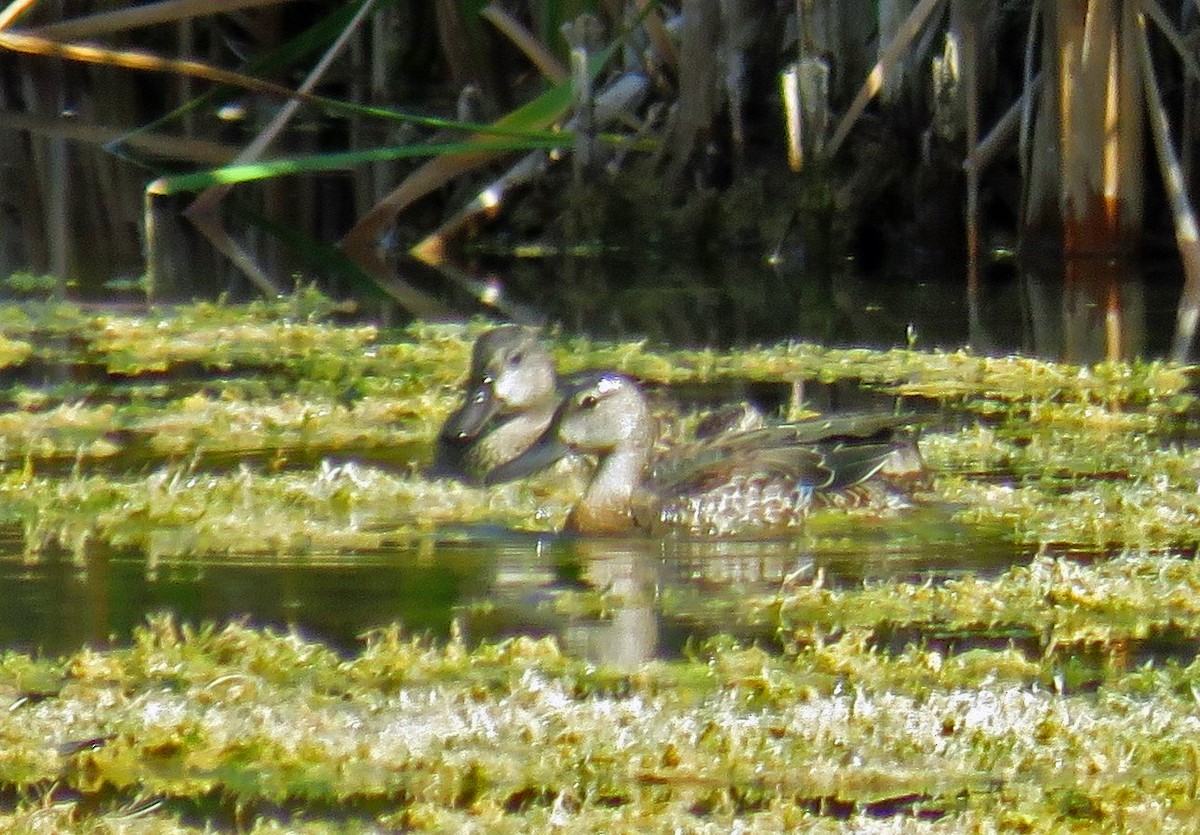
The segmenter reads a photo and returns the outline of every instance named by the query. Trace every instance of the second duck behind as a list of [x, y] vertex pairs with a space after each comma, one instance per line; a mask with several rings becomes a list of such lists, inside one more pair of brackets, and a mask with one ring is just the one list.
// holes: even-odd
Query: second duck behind
[[536, 441], [550, 423], [559, 400], [554, 359], [531, 330], [515, 325], [502, 325], [480, 334], [473, 347], [471, 365], [465, 385], [463, 404], [447, 418], [440, 431], [435, 452], [434, 473], [481, 482], [498, 466], [518, 456]]

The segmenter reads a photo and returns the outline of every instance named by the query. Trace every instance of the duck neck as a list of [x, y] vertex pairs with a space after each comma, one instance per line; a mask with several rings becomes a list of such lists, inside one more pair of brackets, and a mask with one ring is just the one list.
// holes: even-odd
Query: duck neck
[[641, 450], [625, 449], [612, 452], [603, 459], [588, 491], [589, 497], [595, 499], [606, 497], [610, 500], [614, 499], [627, 500], [642, 480], [647, 458], [645, 451]]
[[579, 510], [590, 516], [608, 516], [631, 520], [633, 496], [642, 484], [651, 451], [652, 439], [640, 432], [637, 437], [628, 441], [602, 456], [592, 480], [580, 504]]

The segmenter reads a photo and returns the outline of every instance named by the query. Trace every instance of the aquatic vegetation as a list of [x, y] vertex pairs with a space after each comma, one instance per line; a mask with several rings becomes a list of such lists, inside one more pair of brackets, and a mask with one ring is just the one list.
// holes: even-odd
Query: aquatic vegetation
[[1043, 657], [1060, 660], [1060, 654], [1082, 646], [1118, 644], [1145, 640], [1168, 631], [1181, 640], [1200, 640], [1200, 568], [1193, 560], [1164, 555], [1146, 556], [1126, 555], [1088, 565], [1039, 555], [1028, 566], [1014, 566], [997, 577], [987, 578], [971, 575], [937, 584], [869, 585], [856, 589], [833, 589], [794, 583], [783, 595], [749, 604], [760, 607], [758, 615], [778, 624], [791, 642], [809, 646], [829, 635], [914, 629], [944, 638], [997, 635], [1035, 643]]
[[176, 365], [195, 362], [207, 364], [215, 363], [217, 368], [226, 369], [238, 366], [282, 366], [293, 365], [311, 357], [315, 350], [321, 351], [324, 359], [361, 352], [376, 337], [376, 329], [370, 326], [331, 329], [317, 324], [285, 322], [248, 322], [198, 328], [171, 320], [172, 327], [163, 327], [163, 321], [143, 321], [125, 319], [115, 324], [104, 322], [88, 347], [102, 357], [108, 371], [115, 373], [137, 373], [166, 370]]
[[551, 527], [564, 517], [575, 492], [542, 479], [486, 491], [452, 482], [429, 482], [412, 473], [397, 473], [350, 463], [343, 465], [323, 464], [313, 472], [261, 472], [244, 465], [230, 473], [196, 472], [183, 465], [161, 468], [140, 479], [116, 479], [101, 475], [63, 478], [33, 476], [18, 471], [0, 481], [0, 520], [23, 528], [26, 552], [33, 555], [51, 549], [65, 549], [83, 558], [89, 545], [145, 549], [148, 558], [228, 553], [275, 555], [374, 547], [430, 532], [440, 525], [527, 522]]
[[[549, 639], [433, 642], [382, 629], [356, 653], [236, 624], [196, 627], [155, 618], [126, 646], [82, 649], [58, 660], [10, 652], [0, 656], [1, 826], [16, 830], [89, 828], [172, 833], [237, 826], [246, 831], [639, 829], [868, 831], [891, 828], [1145, 831], [1188, 827], [1195, 809], [1200, 573], [1190, 555], [1200, 542], [1200, 439], [1192, 368], [1159, 362], [1087, 367], [949, 352], [835, 350], [797, 343], [725, 353], [552, 338], [552, 349], [565, 372], [604, 364], [658, 383], [853, 381], [919, 412], [932, 484], [911, 516], [882, 523], [842, 513], [818, 515], [777, 553], [713, 544], [688, 584], [655, 590], [622, 584], [619, 552], [608, 569], [543, 598], [546, 616], [601, 623], [636, 605], [652, 605], [675, 625], [708, 624], [680, 658], [623, 669], [588, 664]], [[47, 304], [0, 309], [0, 339], [11, 341], [9, 407], [0, 418], [0, 523], [27, 561], [65, 553], [85, 572], [97, 554], [134, 554], [154, 566], [227, 553], [262, 562], [419, 543], [488, 524], [515, 531], [557, 531], [584, 481], [577, 469], [483, 490], [423, 475], [438, 425], [454, 407], [473, 339], [487, 323], [415, 325], [395, 333], [333, 323], [337, 307], [311, 294], [252, 306], [199, 305], [124, 313]], [[999, 547], [1006, 561], [994, 569], [872, 572], [866, 567], [927, 550], [971, 554]], [[687, 564], [687, 541], [663, 541], [658, 562]]]
[[[347, 659], [297, 637], [231, 626], [196, 631], [159, 618], [140, 630], [130, 648], [80, 652], [53, 665], [57, 680], [33, 699], [13, 658], [0, 666], [0, 689], [15, 698], [0, 719], [6, 754], [0, 761], [0, 780], [103, 824], [150, 797], [159, 801], [148, 816], [166, 831], [198, 816], [222, 826], [235, 820], [284, 821], [290, 831], [322, 831], [332, 825], [438, 830], [469, 821], [502, 832], [555, 825], [581, 829], [651, 823], [688, 828], [817, 826], [872, 831], [870, 821], [910, 815], [962, 829], [1001, 819], [1031, 832], [1090, 821], [1117, 829], [1176, 825], [1193, 812], [1191, 789], [1200, 773], [1191, 740], [1200, 719], [1192, 694], [1195, 666], [1126, 671], [1111, 665], [1086, 693], [1064, 693], [1040, 684], [1045, 666], [1011, 649], [951, 653], [913, 647], [894, 656], [870, 650], [856, 633], [787, 658], [726, 642], [703, 647], [694, 659], [614, 675], [563, 655], [552, 641], [521, 638], [469, 648], [457, 639], [441, 647], [388, 630], [371, 635], [363, 651]], [[5, 813], [11, 826], [33, 819], [36, 800]]]
[[[237, 551], [255, 540], [237, 519], [235, 495], [271, 520], [275, 536], [263, 552], [317, 542], [328, 547], [352, 547], [370, 539], [363, 528], [424, 529], [450, 521], [485, 520], [510, 527], [548, 529], [558, 523], [576, 485], [515, 488], [522, 498], [513, 502], [421, 479], [412, 467], [424, 461], [438, 426], [452, 407], [474, 337], [487, 325], [417, 324], [394, 335], [328, 321], [340, 308], [308, 289], [289, 299], [238, 306], [205, 303], [155, 311], [93, 313], [61, 302], [0, 309], [0, 335], [26, 347], [23, 362], [97, 365], [106, 376], [107, 387], [17, 383], [9, 395], [22, 406], [0, 417], [0, 459], [11, 463], [2, 488], [10, 497], [3, 517], [26, 530], [34, 553], [54, 542], [137, 544], [168, 539], [174, 550]], [[657, 351], [645, 343], [610, 344], [575, 338], [555, 343], [556, 357], [566, 372], [590, 366], [615, 367], [658, 383], [851, 379], [884, 393], [933, 401], [953, 413], [953, 429], [930, 427], [922, 443], [935, 474], [934, 497], [970, 522], [1009, 530], [1017, 542], [1103, 549], [1191, 547], [1200, 539], [1197, 454], [1183, 444], [1194, 409], [1191, 368], [1164, 363], [1109, 363], [1083, 368], [1019, 357], [989, 358], [958, 352], [836, 350], [798, 343], [731, 351]], [[322, 457], [366, 462], [360, 474], [339, 488], [353, 514], [333, 509]], [[60, 479], [40, 462], [72, 467], [74, 484]], [[388, 481], [371, 487], [387, 500], [372, 502], [355, 481]], [[196, 537], [192, 519], [212, 519], [210, 532]], [[417, 505], [431, 508], [419, 522], [408, 516]], [[363, 511], [391, 502], [394, 512]], [[162, 531], [191, 530], [181, 539]]]
[[32, 352], [32, 347], [26, 342], [0, 335], [0, 367], [8, 367], [21, 364], [27, 360]]
[[661, 382], [705, 381], [727, 379], [790, 382], [798, 378], [826, 382], [850, 378], [895, 394], [945, 401], [971, 397], [1011, 404], [1095, 403], [1112, 410], [1130, 406], [1182, 409], [1193, 401], [1187, 390], [1194, 383], [1192, 368], [1166, 362], [1102, 363], [1086, 368], [1020, 356], [986, 357], [963, 350], [952, 352], [939, 351], [847, 349], [829, 348], [809, 343], [793, 343], [723, 352], [708, 350], [654, 351], [646, 343], [598, 344], [586, 339], [573, 339], [563, 357], [567, 371], [585, 367], [610, 367]]

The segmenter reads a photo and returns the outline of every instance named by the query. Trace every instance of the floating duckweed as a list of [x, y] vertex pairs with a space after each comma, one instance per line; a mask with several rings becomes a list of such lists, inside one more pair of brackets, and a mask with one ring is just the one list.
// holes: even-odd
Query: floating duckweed
[[28, 359], [33, 352], [32, 346], [27, 342], [10, 338], [0, 333], [0, 367], [9, 367], [22, 364]]

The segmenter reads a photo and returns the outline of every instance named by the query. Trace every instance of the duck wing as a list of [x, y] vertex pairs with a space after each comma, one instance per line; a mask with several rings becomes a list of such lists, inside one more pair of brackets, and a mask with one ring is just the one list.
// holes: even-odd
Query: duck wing
[[736, 454], [725, 454], [725, 450], [709, 449], [698, 455], [694, 454], [659, 462], [652, 473], [649, 485], [652, 491], [661, 496], [679, 496], [705, 493], [739, 478], [758, 481], [773, 481], [793, 487], [802, 486], [817, 492], [844, 490], [869, 479], [881, 469], [894, 447], [890, 442], [835, 443], [822, 445], [790, 445], [771, 447], [747, 447], [738, 450]]
[[865, 481], [880, 471], [885, 465], [895, 449], [895, 444], [890, 442], [839, 443], [823, 451], [825, 466], [834, 474], [826, 489], [833, 491], [847, 489]]
[[758, 471], [773, 477], [784, 478], [790, 475], [816, 489], [837, 489], [860, 482], [877, 472], [897, 445], [896, 436], [899, 430], [911, 424], [912, 416], [864, 413], [825, 417], [722, 434], [677, 447], [653, 462], [650, 480], [664, 490], [674, 485], [688, 485]]
[[805, 420], [765, 427], [760, 431], [769, 433], [776, 438], [790, 438], [793, 443], [806, 444], [826, 444], [841, 441], [849, 443], [872, 441], [890, 441], [897, 431], [914, 424], [914, 416], [910, 414], [899, 415], [879, 413], [848, 413], [839, 415], [817, 417]]

